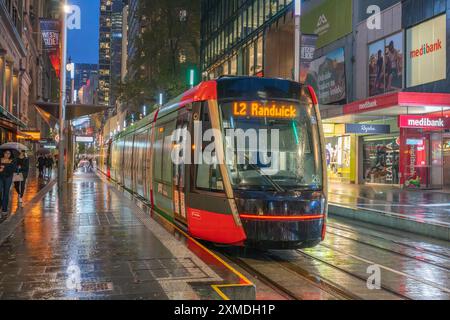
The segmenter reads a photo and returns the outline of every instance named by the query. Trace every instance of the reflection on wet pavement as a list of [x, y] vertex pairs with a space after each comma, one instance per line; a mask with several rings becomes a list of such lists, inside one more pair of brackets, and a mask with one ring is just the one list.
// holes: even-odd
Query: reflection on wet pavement
[[[16, 191], [12, 185], [10, 196], [9, 214], [1, 219], [0, 218], [0, 223], [4, 222], [6, 219], [19, 213], [18, 210], [24, 207], [44, 188], [52, 179], [44, 178], [39, 177], [35, 169], [32, 169], [28, 177], [27, 181], [26, 188], [23, 199], [23, 204], [19, 207], [18, 199], [18, 195]], [[52, 174], [55, 176], [55, 173]]]
[[[202, 291], [214, 298], [210, 283], [223, 280], [201, 260], [155, 222], [150, 229], [135, 215], [139, 208], [110, 185], [92, 174], [78, 174], [59, 197], [56, 185], [38, 202], [28, 210], [23, 221], [16, 230], [0, 247], [0, 299], [199, 299]], [[199, 291], [194, 290], [189, 284], [192, 280], [197, 283]]]
[[399, 188], [388, 186], [355, 185], [343, 184], [337, 184], [331, 183], [329, 190], [329, 198], [331, 203], [345, 206], [354, 207], [401, 214], [422, 221], [436, 222], [450, 225], [450, 193], [443, 193], [421, 190], [414, 191], [410, 190], [403, 190]]

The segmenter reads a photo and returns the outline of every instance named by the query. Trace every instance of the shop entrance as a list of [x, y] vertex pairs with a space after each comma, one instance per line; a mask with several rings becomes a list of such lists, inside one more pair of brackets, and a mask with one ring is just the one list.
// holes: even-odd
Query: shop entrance
[[443, 139], [443, 179], [444, 185], [446, 188], [450, 188], [450, 135], [446, 135]]

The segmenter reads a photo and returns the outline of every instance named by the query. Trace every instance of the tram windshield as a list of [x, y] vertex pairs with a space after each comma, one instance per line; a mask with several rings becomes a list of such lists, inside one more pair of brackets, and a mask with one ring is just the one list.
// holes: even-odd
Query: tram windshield
[[322, 172], [322, 162], [318, 119], [313, 105], [310, 98], [295, 100], [260, 100], [254, 101], [228, 100], [220, 103], [222, 128], [224, 136], [225, 154], [228, 171], [235, 189], [264, 191], [268, 190], [281, 191], [304, 190], [321, 190], [323, 181]]

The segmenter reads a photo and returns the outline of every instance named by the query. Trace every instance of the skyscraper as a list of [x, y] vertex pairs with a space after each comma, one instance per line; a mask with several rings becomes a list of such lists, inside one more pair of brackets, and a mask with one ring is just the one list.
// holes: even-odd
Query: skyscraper
[[99, 42], [100, 40], [99, 49], [99, 104], [106, 105], [110, 105], [110, 93], [111, 81], [110, 76], [111, 70], [111, 39], [112, 23], [111, 19], [112, 1], [110, 0], [100, 0], [100, 35]]
[[123, 0], [101, 0], [100, 5], [100, 36], [99, 69], [99, 103], [103, 105], [108, 105], [114, 107], [116, 98], [112, 90], [114, 87], [120, 80], [122, 60], [122, 26]]

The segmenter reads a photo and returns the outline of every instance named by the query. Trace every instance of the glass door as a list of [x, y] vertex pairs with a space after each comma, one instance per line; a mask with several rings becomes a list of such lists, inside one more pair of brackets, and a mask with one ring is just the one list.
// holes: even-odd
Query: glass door
[[444, 136], [443, 141], [443, 183], [445, 188], [450, 188], [450, 135], [448, 136]]

